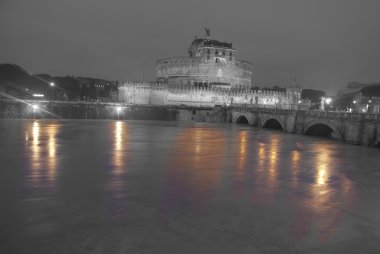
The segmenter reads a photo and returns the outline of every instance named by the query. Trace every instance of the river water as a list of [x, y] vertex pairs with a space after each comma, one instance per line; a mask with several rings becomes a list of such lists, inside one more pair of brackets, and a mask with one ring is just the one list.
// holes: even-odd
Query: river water
[[306, 253], [380, 253], [380, 150], [344, 144], [334, 141], [228, 124], [216, 124], [146, 121], [0, 120], [0, 198], [1, 203], [0, 232], [0, 253]]

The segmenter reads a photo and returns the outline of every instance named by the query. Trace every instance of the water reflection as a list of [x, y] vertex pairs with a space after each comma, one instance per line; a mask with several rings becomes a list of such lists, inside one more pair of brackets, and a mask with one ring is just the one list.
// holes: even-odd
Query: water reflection
[[[26, 168], [27, 184], [31, 189], [52, 188], [56, 186], [58, 165], [62, 165], [58, 159], [64, 160], [65, 164], [75, 169], [66, 171], [64, 184], [87, 182], [93, 188], [83, 198], [87, 210], [73, 205], [86, 219], [77, 224], [120, 221], [138, 221], [138, 224], [130, 223], [120, 224], [130, 226], [130, 232], [136, 232], [143, 228], [147, 228], [159, 236], [163, 229], [160, 219], [164, 217], [169, 228], [187, 237], [188, 228], [204, 239], [215, 233], [226, 239], [237, 232], [239, 238], [251, 238], [254, 230], [264, 237], [268, 239], [279, 239], [294, 240], [298, 244], [320, 242], [327, 242], [342, 231], [342, 228], [351, 222], [344, 219], [346, 211], [352, 209], [356, 199], [356, 185], [344, 174], [346, 170], [341, 158], [348, 161], [342, 148], [327, 142], [317, 142], [311, 139], [247, 129], [232, 132], [231, 129], [215, 128], [202, 125], [196, 127], [157, 125], [144, 128], [132, 122], [114, 121], [97, 122], [85, 131], [95, 130], [104, 135], [92, 135], [97, 139], [91, 151], [82, 154], [80, 160], [92, 159], [93, 153], [100, 155], [95, 164], [80, 164], [69, 160], [67, 154], [61, 156], [62, 150], [72, 152], [71, 146], [81, 145], [87, 148], [86, 140], [75, 139], [65, 142], [66, 135], [58, 135], [65, 124], [46, 121], [28, 122], [25, 135], [25, 148], [28, 164]], [[162, 135], [163, 129], [174, 134], [166, 146], [156, 145], [167, 140], [151, 138]], [[73, 195], [78, 195], [75, 191], [69, 192], [67, 187], [61, 189], [70, 204]], [[92, 222], [87, 217], [88, 210], [101, 211]], [[85, 203], [90, 196], [106, 198], [105, 204], [96, 198], [91, 202]], [[77, 132], [83, 131], [83, 122], [72, 128]], [[302, 140], [302, 146], [295, 145], [295, 139]], [[223, 222], [227, 226], [219, 228], [219, 222]], [[126, 231], [127, 238], [134, 234]], [[105, 209], [106, 219], [101, 221]], [[146, 158], [147, 154], [151, 154], [153, 158]], [[139, 145], [144, 142], [144, 150]], [[357, 149], [355, 146], [344, 149]], [[146, 216], [142, 221], [140, 214]], [[153, 163], [144, 163], [149, 159]], [[150, 215], [153, 220], [146, 220]], [[59, 146], [68, 145], [66, 149]], [[132, 132], [138, 127], [139, 131]], [[272, 230], [277, 227], [281, 230]], [[44, 218], [45, 222], [50, 218]]]
[[301, 152], [297, 150], [293, 150], [291, 153], [291, 179], [292, 187], [297, 187], [299, 182], [299, 178], [298, 176], [300, 168]]
[[114, 168], [113, 172], [117, 175], [122, 173], [125, 160], [124, 159], [124, 153], [125, 145], [126, 145], [124, 141], [127, 134], [125, 123], [120, 121], [116, 121], [114, 125], [114, 143], [113, 162]]
[[[50, 122], [40, 123], [38, 120], [33, 122], [28, 122], [25, 137], [26, 146], [28, 150], [26, 154], [29, 156], [30, 172], [29, 170], [26, 177], [28, 186], [33, 189], [42, 188], [54, 188], [56, 184], [57, 164], [57, 135], [61, 126], [59, 122]], [[30, 140], [30, 136], [33, 138]]]
[[111, 140], [113, 148], [111, 152], [111, 157], [112, 165], [110, 175], [110, 182], [109, 215], [114, 219], [118, 218], [122, 218], [126, 213], [126, 202], [125, 198], [126, 188], [126, 177], [125, 179], [127, 156], [127, 152], [129, 132], [128, 127], [126, 123], [122, 121], [115, 121], [117, 122], [111, 123], [111, 125], [113, 136]]
[[258, 151], [258, 157], [257, 155], [258, 161], [257, 170], [259, 173], [263, 172], [265, 166], [266, 160], [266, 147], [264, 143], [260, 142], [259, 144]]
[[[312, 149], [313, 155], [312, 165], [315, 167], [313, 173], [314, 181], [310, 184], [308, 198], [304, 200], [299, 210], [298, 218], [295, 222], [295, 236], [301, 239], [305, 237], [310, 230], [314, 230], [320, 242], [326, 242], [339, 230], [339, 226], [346, 210], [353, 205], [355, 198], [355, 190], [352, 183], [341, 171], [337, 170], [338, 166], [342, 162], [332, 152], [328, 144], [319, 143], [314, 145]], [[336, 188], [340, 186], [341, 191]]]
[[280, 140], [278, 135], [273, 134], [270, 138], [269, 160], [268, 179], [268, 186], [271, 190], [273, 196], [278, 183], [278, 164], [279, 158], [280, 144]]
[[238, 133], [238, 146], [237, 144], [238, 149], [236, 157], [237, 161], [238, 168], [237, 166], [237, 173], [239, 177], [243, 177], [244, 176], [246, 172], [245, 173], [247, 159], [248, 139], [248, 132], [247, 130], [243, 130], [239, 132]]
[[173, 146], [172, 150], [168, 159], [170, 163], [168, 170], [167, 183], [165, 195], [165, 208], [168, 211], [177, 207], [184, 207], [195, 204], [200, 205], [205, 204], [206, 201], [216, 189], [220, 182], [221, 172], [225, 157], [221, 156], [225, 151], [226, 142], [224, 133], [217, 129], [201, 128], [186, 128], [183, 132], [179, 134]]

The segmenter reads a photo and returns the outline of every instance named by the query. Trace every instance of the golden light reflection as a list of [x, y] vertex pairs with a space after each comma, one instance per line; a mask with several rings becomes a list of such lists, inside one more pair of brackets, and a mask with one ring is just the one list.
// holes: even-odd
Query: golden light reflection
[[276, 188], [278, 181], [278, 159], [280, 146], [279, 145], [280, 141], [278, 135], [271, 135], [270, 141], [269, 156], [269, 161], [268, 180], [268, 184], [272, 189]]
[[264, 143], [259, 143], [258, 154], [258, 172], [261, 173], [264, 169], [266, 158], [266, 147]]
[[125, 178], [127, 158], [127, 153], [126, 153], [128, 142], [128, 135], [130, 135], [127, 123], [122, 121], [117, 121], [110, 124], [112, 148], [110, 155], [111, 155], [111, 168], [109, 181], [110, 193], [109, 191], [110, 196], [109, 203], [110, 214], [112, 218], [120, 218], [125, 215], [125, 205], [124, 201], [126, 188], [126, 178]]
[[312, 206], [315, 212], [319, 212], [318, 208], [319, 210], [328, 201], [332, 194], [331, 186], [327, 183], [332, 172], [333, 168], [331, 168], [331, 157], [330, 150], [322, 145], [318, 144], [313, 148], [315, 154], [314, 159], [315, 171], [314, 178], [315, 176], [315, 181], [311, 188], [312, 194]]
[[125, 160], [124, 156], [125, 142], [124, 143], [125, 137], [126, 127], [124, 122], [120, 121], [116, 121], [114, 125], [114, 147], [113, 158], [114, 170], [114, 174], [119, 174], [123, 173], [124, 169], [124, 160]]
[[34, 121], [32, 127], [32, 136], [33, 138], [31, 150], [32, 156], [31, 167], [33, 171], [32, 176], [33, 174], [33, 179], [37, 178], [38, 175], [41, 167], [40, 152], [39, 140], [40, 132], [40, 128], [39, 123], [38, 121]]
[[292, 182], [292, 186], [294, 187], [298, 186], [299, 179], [298, 178], [299, 166], [301, 158], [301, 152], [297, 151], [298, 150], [293, 150], [291, 153], [291, 168]]
[[[60, 128], [60, 124], [53, 122], [47, 122], [43, 123], [35, 120], [32, 124], [28, 123], [25, 137], [25, 141], [29, 149], [28, 153], [30, 156], [30, 166], [31, 172], [27, 176], [29, 185], [34, 188], [51, 188], [55, 187], [57, 166], [57, 145], [56, 136]], [[30, 133], [32, 137], [30, 144], [29, 139]]]
[[225, 153], [226, 146], [225, 134], [220, 130], [212, 128], [186, 128], [183, 132], [179, 134], [175, 141], [175, 144], [169, 156], [170, 165], [168, 172], [168, 189], [173, 188], [173, 186], [178, 189], [184, 190], [184, 192], [172, 193], [168, 193], [166, 202], [185, 202], [186, 199], [193, 198], [203, 199], [213, 190], [217, 187], [220, 181], [221, 171], [224, 164], [223, 159], [218, 156]]
[[237, 159], [238, 157], [238, 162], [239, 168], [238, 166], [239, 175], [243, 175], [243, 173], [242, 171], [245, 167], [247, 159], [247, 152], [248, 140], [247, 142], [248, 136], [248, 131], [241, 131], [240, 130], [238, 139], [239, 143], [238, 148], [239, 146], [238, 154]]
[[255, 178], [256, 185], [260, 187], [257, 192], [252, 198], [252, 202], [257, 205], [269, 202], [273, 202], [277, 192], [278, 181], [278, 174], [280, 159], [279, 155], [280, 155], [281, 140], [279, 135], [273, 133], [268, 137], [269, 139], [258, 143], [257, 154], [257, 167]]
[[49, 156], [47, 160], [48, 168], [48, 179], [51, 186], [54, 186], [56, 181], [57, 165], [57, 145], [56, 136], [59, 130], [60, 125], [56, 124], [51, 124], [47, 126], [46, 130], [48, 138], [48, 154]]
[[[306, 200], [304, 209], [310, 211], [304, 216], [312, 217], [316, 223], [315, 227], [316, 233], [320, 242], [327, 242], [337, 230], [338, 227], [346, 209], [353, 204], [355, 196], [355, 191], [350, 180], [341, 172], [336, 170], [334, 166], [339, 163], [339, 159], [333, 156], [332, 151], [328, 144], [317, 143], [313, 148], [314, 159], [313, 164], [315, 167], [314, 178], [314, 182], [310, 187], [310, 198]], [[342, 186], [342, 191], [340, 192], [335, 186]], [[330, 182], [333, 177], [334, 179], [334, 183]], [[312, 224], [308, 226], [312, 229]]]

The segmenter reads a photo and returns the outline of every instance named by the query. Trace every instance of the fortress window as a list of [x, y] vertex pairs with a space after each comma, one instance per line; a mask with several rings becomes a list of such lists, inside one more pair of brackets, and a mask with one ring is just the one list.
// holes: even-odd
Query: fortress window
[[223, 56], [225, 56], [225, 50], [223, 50]]
[[207, 54], [210, 54], [210, 49], [207, 49]]
[[219, 52], [218, 51], [217, 49], [215, 52], [216, 57], [217, 56]]
[[218, 58], [217, 59], [216, 57], [215, 62], [218, 63]]

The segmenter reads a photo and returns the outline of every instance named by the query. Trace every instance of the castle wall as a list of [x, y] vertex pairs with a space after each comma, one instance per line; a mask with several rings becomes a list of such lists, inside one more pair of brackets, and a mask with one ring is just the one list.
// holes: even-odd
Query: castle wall
[[157, 71], [157, 77], [159, 81], [166, 82], [170, 85], [188, 85], [196, 83], [194, 82], [211, 83], [227, 83], [230, 87], [235, 88], [243, 87], [248, 88], [251, 86], [252, 66], [250, 63], [243, 61], [232, 61], [224, 62], [219, 59], [217, 63], [216, 60], [208, 60], [200, 58], [193, 58], [180, 57], [176, 58], [165, 59], [158, 61], [156, 69]]
[[189, 86], [179, 86], [171, 87], [147, 84], [141, 83], [136, 84], [126, 84], [120, 87], [119, 88], [119, 102], [130, 104], [153, 105], [175, 105], [198, 106], [207, 106], [239, 104], [253, 105], [272, 108], [298, 108], [299, 93], [294, 94], [293, 91], [281, 92], [276, 91], [256, 90], [255, 91], [240, 89], [204, 88], [196, 88]]

